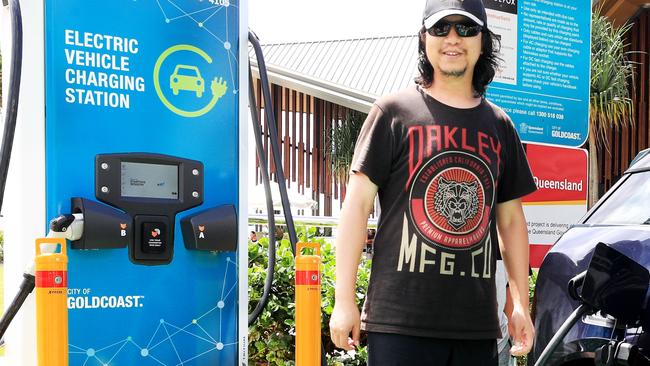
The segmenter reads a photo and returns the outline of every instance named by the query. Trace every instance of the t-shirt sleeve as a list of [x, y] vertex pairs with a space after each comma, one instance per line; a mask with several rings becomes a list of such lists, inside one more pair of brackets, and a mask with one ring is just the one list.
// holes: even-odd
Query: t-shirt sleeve
[[376, 104], [374, 104], [371, 109], [362, 127], [356, 143], [351, 168], [351, 174], [360, 172], [368, 176], [371, 181], [379, 187], [383, 187], [389, 177], [391, 169], [393, 142], [393, 138], [391, 128], [392, 117]]
[[504, 166], [498, 186], [497, 198], [497, 202], [501, 203], [522, 197], [533, 192], [537, 189], [527, 159], [523, 146], [517, 133], [510, 119], [504, 122], [507, 124], [505, 142], [503, 149]]

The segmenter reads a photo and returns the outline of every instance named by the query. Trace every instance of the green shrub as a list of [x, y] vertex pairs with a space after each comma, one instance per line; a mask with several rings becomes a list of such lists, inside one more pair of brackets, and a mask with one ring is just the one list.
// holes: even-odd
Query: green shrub
[[[249, 330], [249, 360], [251, 364], [294, 365], [295, 355], [295, 340], [294, 259], [289, 240], [284, 239], [276, 248], [276, 264], [275, 275], [268, 304], [256, 322]], [[322, 294], [321, 298], [322, 310], [322, 338], [326, 351], [329, 365], [345, 366], [352, 365], [366, 365], [366, 350], [363, 343], [357, 352], [347, 352], [336, 350], [330, 339], [329, 326], [329, 319], [334, 306], [335, 256], [333, 245], [322, 238], [314, 239], [315, 229], [307, 231], [299, 230], [300, 241], [316, 241], [321, 244], [322, 272], [321, 284]], [[249, 313], [254, 308], [262, 294], [268, 261], [268, 238], [262, 238], [256, 243], [249, 242]], [[370, 261], [363, 259], [359, 268], [357, 287], [357, 299], [360, 307], [364, 301], [370, 273]]]
[[[256, 323], [249, 330], [249, 360], [252, 365], [264, 364], [285, 366], [295, 364], [294, 277], [294, 259], [289, 241], [285, 239], [276, 247], [276, 267], [274, 280], [268, 305], [262, 312]], [[322, 310], [322, 334], [329, 365], [342, 366], [366, 366], [367, 352], [363, 338], [357, 352], [346, 352], [335, 348], [331, 341], [328, 324], [334, 305], [335, 261], [334, 246], [322, 238], [314, 239], [315, 229], [310, 229], [309, 232], [299, 231], [301, 241], [314, 241], [321, 244], [322, 265], [322, 296], [321, 300]], [[262, 294], [268, 259], [268, 238], [262, 238], [256, 243], [249, 242], [249, 313], [254, 308]], [[362, 259], [359, 269], [357, 284], [357, 298], [359, 307], [363, 304], [370, 274], [370, 261]], [[537, 274], [535, 270], [529, 280], [529, 294], [532, 301]], [[519, 357], [516, 364], [525, 365], [526, 357]]]

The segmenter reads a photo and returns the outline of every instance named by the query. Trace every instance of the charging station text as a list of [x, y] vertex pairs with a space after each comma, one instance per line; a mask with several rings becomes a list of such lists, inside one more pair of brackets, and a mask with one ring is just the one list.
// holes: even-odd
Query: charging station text
[[66, 46], [64, 50], [66, 63], [70, 66], [65, 70], [65, 81], [70, 87], [65, 88], [65, 99], [66, 103], [125, 109], [130, 109], [132, 92], [145, 92], [145, 80], [142, 76], [132, 75], [131, 62], [131, 56], [139, 53], [139, 44], [138, 39], [66, 29], [64, 33], [64, 41]]
[[138, 295], [134, 296], [90, 296], [68, 297], [68, 309], [103, 309], [112, 308], [110, 309], [119, 308], [139, 308], [144, 306], [143, 302], [144, 296]]

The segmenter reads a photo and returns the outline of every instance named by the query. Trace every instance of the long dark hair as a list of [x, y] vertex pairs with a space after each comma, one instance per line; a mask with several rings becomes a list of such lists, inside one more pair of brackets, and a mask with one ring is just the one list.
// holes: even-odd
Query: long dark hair
[[[497, 55], [500, 49], [500, 37], [495, 34], [486, 28], [482, 32], [482, 53], [476, 63], [473, 74], [472, 82], [475, 93], [479, 96], [483, 96], [486, 90], [487, 86], [493, 79], [499, 64], [500, 59]], [[433, 68], [426, 55], [426, 46], [425, 42], [426, 38], [426, 30], [424, 26], [419, 30], [419, 36], [418, 51], [419, 55], [418, 60], [418, 68], [420, 75], [415, 80], [416, 83], [424, 87], [429, 87], [433, 82], [434, 73]]]

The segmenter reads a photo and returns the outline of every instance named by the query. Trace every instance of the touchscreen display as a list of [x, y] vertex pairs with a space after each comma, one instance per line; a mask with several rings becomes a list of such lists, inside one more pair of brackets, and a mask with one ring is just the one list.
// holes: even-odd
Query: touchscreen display
[[147, 163], [121, 162], [121, 197], [128, 197], [147, 198], [170, 199], [178, 199], [178, 165], [151, 164]]

